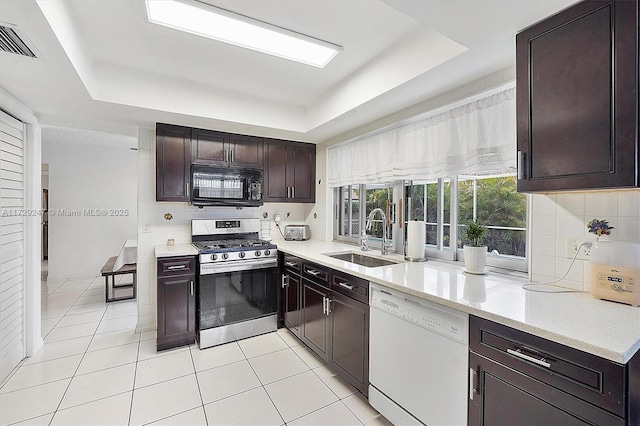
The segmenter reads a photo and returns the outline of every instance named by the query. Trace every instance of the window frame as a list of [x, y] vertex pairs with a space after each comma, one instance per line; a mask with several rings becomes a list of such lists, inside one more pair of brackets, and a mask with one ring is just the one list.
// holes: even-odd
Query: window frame
[[[366, 223], [367, 219], [367, 208], [366, 197], [367, 189], [372, 189], [371, 187], [367, 188], [367, 184], [353, 184], [335, 188], [333, 189], [334, 205], [333, 240], [353, 244], [359, 244], [359, 240], [362, 230], [362, 225]], [[357, 188], [359, 196], [358, 202], [359, 204], [358, 218], [359, 226], [357, 236], [347, 236], [339, 234], [343, 223], [343, 211], [342, 207], [343, 197], [343, 188]], [[380, 249], [382, 245], [382, 238], [376, 237], [369, 234], [368, 243], [370, 248]], [[395, 229], [396, 224], [392, 224], [388, 239], [393, 243], [395, 248], [397, 246], [396, 239], [397, 232]], [[392, 194], [396, 194], [397, 186], [395, 182], [386, 184], [382, 184], [382, 186], [392, 190]], [[349, 202], [349, 208], [351, 212], [353, 202]], [[376, 218], [373, 222], [379, 222], [380, 218]], [[393, 195], [391, 201], [397, 196]], [[352, 189], [348, 190], [351, 194]], [[364, 195], [364, 204], [362, 198]]]
[[[461, 177], [465, 179], [481, 179], [486, 177], [477, 177], [464, 175], [437, 179], [438, 192], [437, 197], [438, 202], [437, 245], [430, 244], [426, 245], [426, 253], [428, 257], [457, 262], [464, 262], [464, 250], [457, 246], [460, 223], [459, 222], [458, 184]], [[501, 254], [497, 256], [488, 252], [486, 266], [513, 271], [527, 273], [529, 262], [529, 228], [530, 218], [529, 214], [530, 204], [530, 197], [526, 194], [526, 225], [524, 230], [525, 234], [525, 257], [520, 257]], [[448, 225], [444, 221], [444, 184], [448, 178], [450, 183], [450, 216]], [[443, 245], [445, 224], [450, 227], [450, 239], [449, 248]], [[476, 211], [477, 187], [474, 181], [474, 219], [476, 216]], [[418, 183], [408, 182], [404, 189], [417, 185], [426, 185], [429, 183]], [[451, 243], [455, 241], [455, 249], [451, 248]], [[409, 201], [406, 208], [410, 208]], [[426, 207], [424, 211], [426, 216]]]

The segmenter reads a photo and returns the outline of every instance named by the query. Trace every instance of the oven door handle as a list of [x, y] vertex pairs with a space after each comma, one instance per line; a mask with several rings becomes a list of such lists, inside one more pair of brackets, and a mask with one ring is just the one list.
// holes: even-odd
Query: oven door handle
[[201, 264], [200, 271], [200, 275], [207, 275], [219, 273], [223, 273], [240, 271], [264, 269], [268, 268], [277, 267], [277, 259], [273, 259], [256, 261], [236, 261], [228, 262], [228, 264], [217, 263]]

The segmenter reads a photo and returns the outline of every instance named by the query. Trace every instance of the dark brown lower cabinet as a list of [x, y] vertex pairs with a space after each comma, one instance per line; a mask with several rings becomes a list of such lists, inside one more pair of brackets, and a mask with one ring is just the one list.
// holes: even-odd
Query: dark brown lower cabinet
[[330, 366], [364, 394], [368, 394], [369, 346], [369, 305], [333, 291], [331, 309], [332, 313], [331, 332], [331, 349]]
[[195, 275], [195, 257], [171, 257], [158, 259], [157, 300], [157, 351], [191, 344], [195, 342], [196, 328]]
[[301, 340], [322, 359], [328, 362], [329, 366], [355, 387], [366, 395], [368, 391], [369, 329], [369, 305], [315, 283], [302, 277], [302, 309], [303, 319]]
[[327, 300], [330, 300], [330, 290], [329, 290], [304, 278], [302, 280], [302, 303], [303, 323], [301, 339], [306, 345], [325, 361], [329, 361], [330, 347], [331, 342], [330, 335], [330, 315], [326, 313], [327, 307]]
[[628, 364], [620, 364], [486, 320], [470, 316], [469, 393], [468, 425], [559, 426], [588, 425], [616, 426], [639, 425], [638, 411], [640, 388], [638, 388], [640, 355], [636, 354]]
[[625, 425], [624, 419], [617, 417], [612, 414], [534, 379], [513, 369], [473, 353], [470, 353], [470, 364], [476, 372], [479, 383], [479, 393], [470, 401], [469, 416], [469, 425], [507, 425], [556, 426], [601, 425]]
[[284, 304], [283, 315], [284, 324], [296, 337], [300, 338], [301, 336], [302, 312], [300, 304], [301, 290], [301, 278], [297, 275], [290, 273], [285, 273], [283, 276], [283, 282], [282, 286], [284, 294], [282, 299]]

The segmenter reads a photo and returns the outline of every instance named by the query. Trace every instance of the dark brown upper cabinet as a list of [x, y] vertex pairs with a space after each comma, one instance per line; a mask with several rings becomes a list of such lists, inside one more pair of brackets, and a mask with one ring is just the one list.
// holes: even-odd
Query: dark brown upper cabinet
[[638, 147], [638, 1], [596, 1], [589, 0], [577, 4], [519, 33], [516, 38], [518, 185], [518, 191], [525, 192], [633, 187], [639, 187], [640, 151]]
[[263, 153], [263, 138], [259, 137], [233, 134], [209, 130], [199, 129], [192, 129], [192, 161], [196, 164], [203, 164], [227, 167], [236, 167], [262, 169], [263, 165], [262, 157]]
[[228, 153], [230, 138], [230, 134], [211, 130], [197, 129], [192, 130], [192, 156], [193, 163], [200, 164], [207, 164], [223, 166], [228, 165]]
[[311, 203], [315, 202], [316, 151], [316, 146], [312, 144], [270, 139], [264, 139], [264, 184], [263, 201], [268, 202], [292, 202]]
[[190, 171], [191, 157], [191, 129], [186, 127], [158, 123], [156, 126], [156, 201], [189, 202], [189, 197]]
[[246, 135], [230, 134], [230, 144], [231, 166], [260, 169], [263, 169], [263, 144], [264, 138]]

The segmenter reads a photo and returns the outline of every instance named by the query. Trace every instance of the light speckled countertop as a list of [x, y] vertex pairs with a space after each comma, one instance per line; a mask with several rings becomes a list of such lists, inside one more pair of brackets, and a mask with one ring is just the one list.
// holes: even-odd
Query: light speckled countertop
[[[528, 281], [521, 278], [500, 274], [472, 275], [464, 273], [461, 266], [444, 262], [433, 261], [421, 262], [405, 262], [383, 267], [369, 268], [328, 257], [323, 254], [344, 251], [360, 252], [357, 246], [313, 240], [303, 242], [274, 240], [279, 250], [404, 292], [484, 318], [620, 363], [626, 363], [640, 348], [640, 308], [596, 299], [589, 293], [566, 293], [554, 294], [525, 291], [521, 286]], [[393, 254], [383, 257], [391, 260], [402, 260], [402, 256]], [[380, 250], [371, 250], [365, 254], [379, 257]]]
[[164, 257], [183, 256], [189, 256], [198, 254], [198, 250], [191, 244], [176, 244], [171, 246], [164, 244], [155, 246], [155, 257], [158, 258]]

